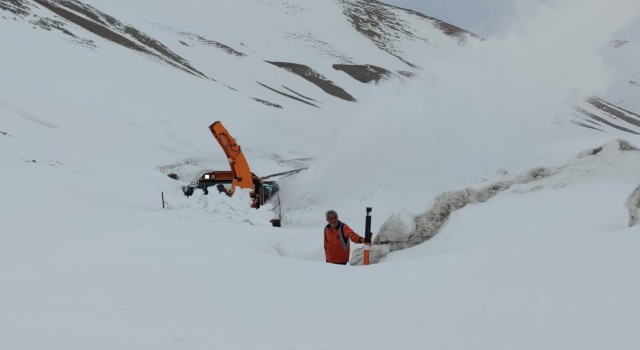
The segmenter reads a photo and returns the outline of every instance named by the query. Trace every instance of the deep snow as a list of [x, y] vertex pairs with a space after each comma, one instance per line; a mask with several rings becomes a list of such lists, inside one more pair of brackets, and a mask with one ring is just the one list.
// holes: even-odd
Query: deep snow
[[[435, 56], [426, 57], [422, 74], [410, 81], [391, 80], [377, 89], [361, 88], [358, 105], [324, 100], [322, 109], [291, 106], [283, 112], [247, 102], [251, 78], [238, 94], [220, 84], [192, 77], [105, 42], [95, 51], [73, 44], [66, 38], [9, 19], [0, 20], [1, 63], [0, 68], [0, 195], [0, 348], [7, 349], [407, 349], [635, 349], [640, 341], [639, 227], [628, 228], [627, 198], [639, 183], [640, 161], [635, 153], [606, 152], [597, 157], [575, 158], [580, 153], [623, 137], [638, 148], [639, 136], [596, 132], [568, 123], [571, 102], [594, 93], [620, 96], [616, 73], [638, 70], [635, 61], [610, 54], [608, 43], [638, 15], [639, 5], [627, 0], [604, 5], [596, 1], [555, 1], [525, 17], [517, 27], [486, 41], [445, 47]], [[366, 207], [373, 207], [374, 233], [393, 212], [424, 213], [438, 193], [489, 183], [539, 166], [562, 167], [558, 175], [510, 188], [487, 201], [456, 210], [436, 237], [418, 246], [390, 253], [378, 265], [338, 267], [324, 263], [321, 235], [325, 209], [337, 209], [341, 219], [362, 234]], [[168, 167], [189, 174], [203, 167], [226, 168], [226, 161], [206, 126], [221, 119], [242, 146], [255, 173], [267, 174], [292, 168], [278, 160], [311, 157], [309, 170], [281, 180], [285, 227], [269, 227], [269, 211], [248, 209], [248, 199], [218, 195], [184, 197], [179, 187], [192, 178], [170, 179], [162, 172]], [[123, 1], [92, 1], [93, 5], [131, 22], [208, 31], [207, 11], [225, 18], [219, 7], [248, 11], [268, 7], [276, 17], [279, 2], [188, 2], [181, 13], [168, 4], [134, 7]], [[288, 39], [259, 44], [263, 36], [273, 38], [277, 30], [232, 25], [235, 17], [227, 16], [228, 30], [210, 30], [227, 43], [244, 37], [262, 60], [287, 50]], [[296, 1], [317, 19], [336, 15], [334, 2]], [[372, 51], [370, 46], [349, 35], [341, 45]], [[315, 51], [291, 50], [306, 60], [314, 60]], [[636, 107], [638, 98], [628, 94], [623, 102]], [[252, 74], [263, 74], [261, 61], [256, 59]], [[161, 192], [169, 207], [162, 210]], [[308, 25], [322, 29], [321, 20]], [[239, 19], [251, 25], [251, 16]], [[297, 88], [294, 78], [286, 83]]]

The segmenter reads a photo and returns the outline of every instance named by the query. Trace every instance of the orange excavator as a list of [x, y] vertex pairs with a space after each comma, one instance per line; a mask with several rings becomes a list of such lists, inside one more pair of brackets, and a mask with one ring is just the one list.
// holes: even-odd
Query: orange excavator
[[[273, 226], [279, 227], [281, 223], [280, 198], [278, 194], [279, 186], [276, 181], [267, 181], [251, 172], [246, 159], [240, 147], [219, 120], [208, 126], [211, 132], [222, 148], [228, 160], [231, 170], [229, 171], [205, 171], [193, 181], [190, 185], [181, 187], [187, 197], [191, 196], [196, 188], [202, 189], [208, 195], [208, 188], [214, 186], [220, 192], [231, 196], [238, 188], [251, 190], [251, 197], [253, 200], [252, 207], [258, 208], [267, 202], [273, 204], [275, 214], [278, 218], [271, 220]], [[287, 172], [270, 175], [269, 177], [291, 173], [300, 171], [303, 169]]]

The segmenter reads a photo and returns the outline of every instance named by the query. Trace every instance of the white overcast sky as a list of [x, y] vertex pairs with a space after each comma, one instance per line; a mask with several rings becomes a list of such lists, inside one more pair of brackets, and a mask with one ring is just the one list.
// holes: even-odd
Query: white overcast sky
[[[381, 0], [385, 3], [401, 7], [418, 11], [424, 14], [444, 21], [468, 30], [485, 38], [500, 33], [505, 26], [507, 20], [516, 14], [516, 7], [519, 0], [449, 0], [445, 1], [441, 0]], [[638, 34], [640, 31], [640, 19], [636, 19], [632, 24], [617, 35], [620, 39], [636, 41], [640, 40]], [[539, 2], [544, 2], [547, 0], [536, 0]]]

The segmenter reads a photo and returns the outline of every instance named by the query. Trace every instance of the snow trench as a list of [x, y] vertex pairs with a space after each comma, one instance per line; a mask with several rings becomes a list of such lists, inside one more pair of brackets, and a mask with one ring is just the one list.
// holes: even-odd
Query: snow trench
[[[521, 174], [511, 174], [489, 185], [469, 187], [459, 190], [448, 191], [440, 194], [434, 198], [429, 209], [424, 213], [414, 216], [403, 211], [395, 212], [382, 224], [378, 233], [372, 242], [370, 254], [370, 263], [377, 263], [390, 252], [412, 247], [427, 241], [436, 235], [447, 221], [453, 211], [463, 208], [468, 204], [483, 203], [502, 191], [504, 191], [517, 184], [526, 184], [556, 175], [573, 165], [569, 164], [553, 168], [543, 167], [538, 167]], [[638, 149], [625, 140], [618, 139], [610, 142], [604, 146], [588, 150], [578, 154], [577, 158], [598, 157], [606, 158], [616, 153], [628, 151], [634, 151], [640, 154]], [[637, 225], [640, 220], [640, 184], [628, 198], [626, 205], [630, 213], [629, 226]], [[351, 265], [362, 265], [363, 259], [364, 247], [355, 249], [350, 262]]]

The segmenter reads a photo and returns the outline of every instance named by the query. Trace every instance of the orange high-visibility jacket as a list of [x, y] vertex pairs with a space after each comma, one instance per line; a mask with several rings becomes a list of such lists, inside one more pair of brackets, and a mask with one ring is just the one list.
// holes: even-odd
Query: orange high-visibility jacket
[[326, 262], [330, 263], [343, 264], [348, 262], [350, 257], [350, 241], [357, 243], [362, 243], [363, 239], [347, 225], [339, 221], [335, 229], [328, 225], [324, 228], [324, 246], [326, 258]]

